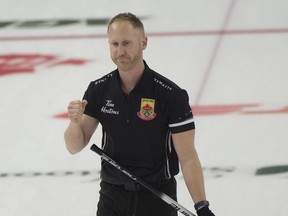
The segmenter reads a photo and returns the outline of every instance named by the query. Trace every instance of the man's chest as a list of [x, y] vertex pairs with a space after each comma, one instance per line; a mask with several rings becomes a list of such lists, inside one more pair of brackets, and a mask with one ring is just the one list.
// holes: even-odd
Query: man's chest
[[145, 129], [145, 127], [162, 124], [162, 126], [167, 122], [165, 113], [161, 107], [159, 96], [155, 93], [147, 91], [145, 92], [139, 92], [136, 94], [132, 94], [125, 96], [121, 93], [109, 92], [104, 93], [98, 103], [97, 109], [98, 115], [99, 120], [103, 126], [107, 128], [120, 127], [136, 127], [140, 129]]

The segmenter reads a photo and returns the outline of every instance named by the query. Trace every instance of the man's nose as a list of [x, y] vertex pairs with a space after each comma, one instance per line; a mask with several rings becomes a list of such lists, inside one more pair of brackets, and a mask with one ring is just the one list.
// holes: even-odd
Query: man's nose
[[124, 55], [126, 52], [126, 48], [124, 46], [120, 45], [118, 48], [118, 55]]

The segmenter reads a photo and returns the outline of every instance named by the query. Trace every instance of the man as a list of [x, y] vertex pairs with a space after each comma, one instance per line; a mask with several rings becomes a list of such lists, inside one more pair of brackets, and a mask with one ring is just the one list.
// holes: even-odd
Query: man
[[[116, 65], [117, 69], [97, 80], [90, 83], [84, 95], [83, 100], [76, 100], [69, 103], [68, 110], [70, 123], [65, 133], [66, 146], [71, 155], [80, 152], [89, 142], [100, 121], [103, 130], [102, 147], [105, 151], [138, 176], [150, 184], [173, 198], [177, 200], [176, 191], [176, 181], [174, 177], [179, 171], [179, 161], [187, 187], [195, 204], [198, 216], [213, 216], [214, 214], [210, 211], [206, 200], [202, 169], [194, 145], [194, 133], [195, 129], [192, 112], [188, 102], [188, 96], [185, 90], [180, 89], [177, 85], [149, 68], [143, 58], [143, 52], [147, 45], [147, 39], [142, 22], [134, 15], [130, 13], [123, 13], [114, 17], [108, 25], [108, 35], [111, 58]], [[101, 188], [97, 212], [97, 216], [173, 216], [177, 215], [177, 211], [165, 203], [150, 192], [131, 180], [122, 173], [104, 161], [102, 161], [101, 176]]]

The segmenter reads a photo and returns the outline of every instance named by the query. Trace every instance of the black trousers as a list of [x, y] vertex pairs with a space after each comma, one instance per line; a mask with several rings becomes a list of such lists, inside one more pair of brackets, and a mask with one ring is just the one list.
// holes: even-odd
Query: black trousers
[[[177, 211], [159, 198], [151, 192], [144, 188], [138, 184], [134, 185], [113, 185], [102, 181], [100, 184], [101, 188], [97, 211], [97, 216], [177, 216]], [[168, 195], [175, 200], [177, 199], [176, 193], [177, 187], [175, 178], [167, 180], [163, 180], [150, 185], [154, 187]]]

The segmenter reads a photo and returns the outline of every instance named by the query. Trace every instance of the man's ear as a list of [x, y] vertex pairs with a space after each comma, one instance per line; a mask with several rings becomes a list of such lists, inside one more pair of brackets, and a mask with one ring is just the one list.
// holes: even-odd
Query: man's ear
[[145, 50], [147, 46], [148, 38], [145, 36], [142, 41], [142, 50]]

